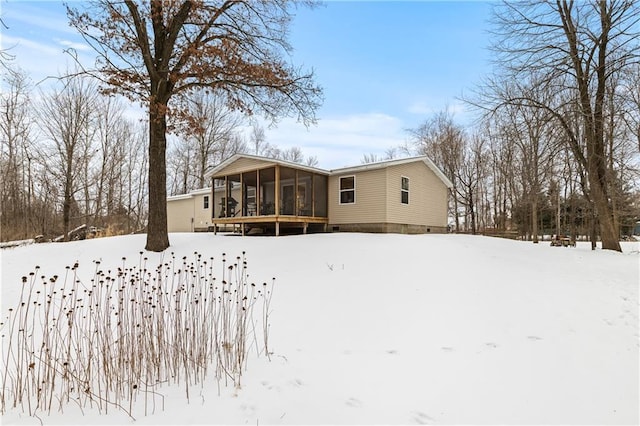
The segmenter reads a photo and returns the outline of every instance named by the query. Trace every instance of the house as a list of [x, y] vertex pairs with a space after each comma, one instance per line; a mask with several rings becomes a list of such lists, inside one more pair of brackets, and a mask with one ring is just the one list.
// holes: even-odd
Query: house
[[207, 231], [212, 224], [212, 210], [211, 208], [212, 192], [211, 188], [203, 188], [181, 195], [172, 196], [167, 198], [168, 214], [167, 219], [169, 232], [184, 232]]
[[170, 232], [230, 229], [238, 229], [242, 232], [253, 230], [267, 230], [279, 235], [283, 229], [297, 228], [303, 231], [341, 231], [413, 233], [446, 233], [447, 225], [448, 190], [453, 185], [440, 170], [425, 156], [393, 160], [338, 169], [329, 171], [285, 161], [244, 154], [237, 154], [208, 171], [206, 177], [212, 181], [212, 188], [200, 189], [184, 195], [168, 198], [168, 226]]

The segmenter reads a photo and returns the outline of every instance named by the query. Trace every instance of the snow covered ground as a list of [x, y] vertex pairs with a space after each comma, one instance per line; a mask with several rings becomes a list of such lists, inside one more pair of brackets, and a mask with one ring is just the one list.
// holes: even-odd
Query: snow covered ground
[[[640, 256], [638, 243], [623, 243], [624, 254], [590, 249], [589, 243], [579, 243], [577, 248], [555, 248], [546, 243], [537, 244], [477, 236], [336, 234], [276, 237], [246, 237], [204, 234], [171, 234], [171, 250], [178, 256], [192, 256], [194, 251], [218, 258], [224, 252], [233, 257], [246, 250], [250, 277], [260, 282], [276, 278], [272, 303], [270, 344], [274, 354], [270, 360], [252, 353], [241, 389], [225, 388], [219, 396], [214, 379], [187, 402], [183, 388], [163, 387], [164, 407], [145, 417], [138, 403], [132, 417], [113, 409], [106, 416], [71, 403], [52, 415], [39, 414], [43, 424], [449, 424], [639, 424], [639, 306]], [[79, 261], [81, 276], [92, 277], [94, 260], [116, 267], [122, 257], [137, 259], [146, 237], [140, 235], [61, 243], [40, 244], [1, 250], [2, 316], [18, 301], [22, 278], [38, 264], [45, 275], [63, 274], [65, 266]], [[11, 409], [1, 418], [3, 424], [41, 424], [39, 419], [26, 416], [20, 409]], [[160, 262], [163, 255], [148, 253], [150, 262]]]

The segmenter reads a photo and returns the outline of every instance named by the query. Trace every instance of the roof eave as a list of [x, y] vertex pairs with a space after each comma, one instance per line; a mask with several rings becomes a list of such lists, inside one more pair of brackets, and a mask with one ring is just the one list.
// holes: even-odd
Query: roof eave
[[329, 171], [313, 167], [284, 160], [270, 158], [246, 154], [234, 154], [233, 156], [214, 167], [204, 175], [206, 179], [209, 179], [234, 162], [241, 158], [245, 158], [273, 163], [287, 167], [294, 168], [318, 174], [329, 175]]
[[417, 157], [412, 157], [400, 159], [385, 160], [381, 162], [371, 163], [361, 165], [331, 170], [331, 174], [337, 174], [354, 173], [363, 171], [381, 169], [393, 166], [422, 161], [445, 185], [449, 189], [453, 187], [452, 183], [436, 165], [426, 156], [419, 156]]

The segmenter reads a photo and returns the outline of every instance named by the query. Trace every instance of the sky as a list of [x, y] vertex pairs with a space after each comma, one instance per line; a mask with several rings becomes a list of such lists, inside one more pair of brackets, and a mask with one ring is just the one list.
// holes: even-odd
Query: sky
[[[477, 1], [328, 1], [315, 8], [298, 8], [291, 26], [290, 42], [293, 47], [292, 64], [315, 71], [316, 81], [324, 90], [324, 103], [317, 112], [318, 124], [308, 128], [294, 119], [282, 119], [276, 127], [266, 129], [266, 141], [281, 148], [300, 147], [305, 155], [317, 157], [319, 167], [330, 169], [359, 164], [365, 154], [384, 155], [386, 149], [404, 144], [408, 139], [408, 129], [415, 128], [432, 115], [447, 108], [461, 124], [471, 124], [474, 115], [459, 98], [469, 94], [489, 71], [488, 32], [491, 3]], [[64, 72], [70, 59], [63, 51], [72, 46], [85, 61], [91, 61], [92, 52], [75, 31], [69, 27], [62, 2], [0, 0], [0, 15], [7, 28], [2, 28], [1, 43], [3, 49], [11, 48], [15, 64], [28, 71], [35, 83], [48, 76]]]

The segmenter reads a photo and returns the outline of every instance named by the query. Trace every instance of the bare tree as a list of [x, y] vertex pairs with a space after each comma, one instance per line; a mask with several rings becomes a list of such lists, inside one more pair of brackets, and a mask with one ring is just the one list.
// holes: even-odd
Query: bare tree
[[49, 94], [42, 93], [42, 101], [38, 108], [38, 123], [45, 137], [50, 143], [42, 152], [42, 161], [50, 175], [58, 182], [63, 189], [63, 231], [66, 239], [69, 231], [73, 213], [78, 214], [79, 209], [75, 194], [81, 189], [78, 183], [82, 178], [84, 164], [92, 153], [92, 137], [90, 129], [93, 125], [97, 94], [96, 87], [87, 78], [77, 77], [66, 81], [65, 86], [61, 89], [55, 89]]
[[384, 161], [391, 160], [399, 157], [401, 149], [397, 147], [390, 147], [385, 150], [385, 154], [381, 156], [374, 153], [364, 154], [361, 160], [361, 164], [367, 164]]
[[459, 205], [459, 177], [463, 166], [465, 146], [465, 136], [463, 128], [455, 123], [451, 114], [447, 110], [433, 115], [422, 123], [418, 128], [409, 130], [413, 145], [413, 152], [422, 155], [427, 155], [444, 173], [452, 181], [451, 196], [452, 205], [449, 213], [454, 217], [456, 233], [460, 231]]
[[625, 83], [623, 91], [622, 102], [626, 107], [626, 114], [624, 114], [624, 120], [630, 131], [636, 138], [638, 152], [640, 149], [640, 90], [637, 89], [640, 87], [640, 64], [636, 64], [628, 70], [625, 77]]
[[239, 128], [243, 123], [243, 117], [227, 107], [222, 96], [214, 92], [206, 93], [199, 92], [194, 94], [187, 99], [186, 110], [190, 119], [188, 123], [188, 127], [179, 132], [186, 137], [185, 143], [191, 145], [194, 159], [188, 166], [195, 178], [195, 182], [191, 186], [198, 188], [206, 187], [205, 174], [208, 168], [223, 161], [239, 151], [244, 151], [246, 147], [237, 134]]
[[209, 168], [229, 158], [237, 153], [245, 152], [249, 149], [244, 139], [233, 127], [221, 133], [216, 138], [212, 133], [208, 136], [200, 134], [193, 134], [184, 141], [180, 140], [175, 141], [170, 149], [170, 154], [168, 162], [169, 190], [172, 195], [182, 194], [197, 188], [204, 188], [207, 184], [204, 175]]
[[297, 147], [292, 147], [288, 149], [281, 152], [280, 158], [284, 160], [289, 161], [296, 163], [303, 164], [305, 160], [304, 159], [304, 155], [301, 148]]
[[125, 228], [126, 232], [139, 232], [143, 227], [148, 213], [146, 199], [147, 199], [148, 159], [147, 153], [148, 149], [148, 124], [141, 124], [136, 127], [132, 124], [130, 128], [129, 137], [129, 142], [125, 146], [125, 155], [127, 158], [122, 171], [123, 181], [123, 191], [124, 195], [123, 200], [126, 210], [126, 221]]
[[179, 102], [172, 109], [171, 100], [200, 89], [213, 89], [224, 95], [228, 106], [248, 114], [261, 113], [273, 122], [283, 115], [295, 115], [306, 124], [315, 121], [314, 113], [319, 104], [321, 91], [314, 83], [312, 73], [304, 73], [286, 63], [284, 57], [290, 49], [285, 37], [291, 16], [290, 2], [285, 0], [263, 1], [246, 0], [210, 1], [187, 0], [139, 2], [132, 0], [117, 1], [100, 0], [89, 3], [91, 8], [87, 13], [68, 7], [70, 22], [99, 54], [98, 72], [110, 91], [124, 94], [147, 105], [149, 114], [149, 215], [146, 249], [160, 252], [169, 246], [166, 209], [166, 152], [170, 113], [187, 113], [178, 110]]
[[1, 178], [0, 187], [0, 224], [6, 236], [8, 229], [11, 238], [26, 238], [30, 229], [31, 209], [31, 186], [32, 156], [30, 152], [30, 142], [32, 125], [30, 91], [28, 76], [23, 71], [12, 69], [7, 73], [3, 73], [2, 83], [4, 87], [0, 96], [0, 174]]
[[255, 147], [254, 153], [257, 155], [261, 155], [264, 150], [264, 146], [266, 142], [265, 132], [263, 127], [258, 123], [254, 121], [251, 126], [251, 133], [250, 137], [252, 146]]
[[[621, 250], [610, 204], [609, 178], [611, 174], [608, 170], [605, 133], [606, 91], [610, 80], [634, 62], [638, 44], [638, 4], [630, 0], [595, 0], [579, 2], [565, 0], [506, 3], [496, 10], [494, 22], [496, 39], [494, 46], [504, 81], [530, 86], [533, 92], [552, 93], [544, 100], [523, 96], [525, 90], [507, 91], [502, 83], [492, 85], [493, 99], [499, 104], [517, 104], [532, 108], [545, 109], [564, 131], [566, 141], [576, 161], [580, 162], [586, 173], [584, 192], [593, 204], [599, 225], [603, 249]], [[568, 118], [577, 118], [582, 135], [576, 134], [576, 127]], [[533, 81], [528, 77], [533, 73], [547, 77]]]
[[[539, 242], [539, 203], [541, 195], [544, 191], [543, 184], [551, 179], [552, 164], [557, 143], [553, 142], [557, 139], [552, 121], [547, 111], [543, 109], [529, 108], [519, 105], [509, 105], [504, 107], [505, 119], [502, 124], [508, 127], [509, 141], [514, 145], [517, 162], [512, 162], [513, 166], [518, 165], [519, 169], [515, 171], [515, 177], [519, 177], [522, 191], [522, 199], [526, 206], [528, 226], [525, 228], [535, 244]], [[545, 95], [544, 93], [527, 95], [539, 99]]]
[[487, 173], [488, 159], [485, 145], [486, 141], [484, 137], [478, 133], [474, 133], [469, 142], [462, 151], [461, 167], [456, 174], [456, 180], [458, 184], [456, 187], [456, 197], [465, 206], [465, 224], [467, 228], [473, 234], [478, 233], [478, 207], [482, 201], [482, 193], [483, 181]]
[[496, 230], [501, 233], [511, 229], [512, 221], [512, 209], [515, 204], [515, 179], [514, 166], [516, 162], [515, 144], [511, 143], [509, 128], [502, 122], [505, 118], [497, 115], [485, 122], [485, 132], [488, 142], [488, 150], [492, 190], [493, 216]]

